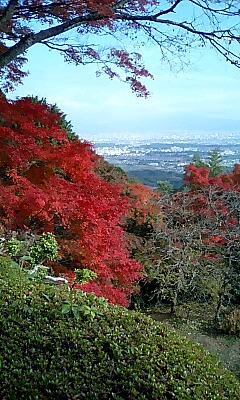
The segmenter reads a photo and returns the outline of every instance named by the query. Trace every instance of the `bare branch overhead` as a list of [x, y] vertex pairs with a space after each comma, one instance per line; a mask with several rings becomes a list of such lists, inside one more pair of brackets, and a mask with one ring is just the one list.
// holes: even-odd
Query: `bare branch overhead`
[[[129, 57], [125, 57], [131, 50], [133, 44], [137, 45], [146, 42], [156, 45], [160, 48], [160, 54], [162, 58], [177, 57], [186, 57], [186, 50], [191, 49], [197, 42], [201, 46], [210, 45], [227, 61], [239, 68], [240, 64], [240, 23], [239, 19], [240, 13], [239, 0], [166, 0], [165, 2], [153, 0], [137, 0], [133, 1], [123, 0], [107, 0], [100, 2], [93, 0], [81, 1], [77, 0], [55, 1], [44, 0], [34, 1], [11, 0], [7, 1], [0, 1], [0, 69], [2, 78], [6, 77], [6, 71], [12, 68], [19, 72], [19, 60], [23, 58], [29, 48], [38, 43], [46, 44], [50, 40], [61, 41], [63, 36], [66, 44], [66, 34], [68, 39], [68, 53], [72, 53], [71, 60], [77, 63], [84, 63], [81, 51], [83, 45], [88, 43], [89, 38], [95, 44], [94, 63], [97, 59], [100, 66], [102, 48], [109, 48], [109, 62], [112, 63], [112, 58], [111, 48], [114, 48], [114, 55], [118, 54], [117, 67], [123, 69], [132, 83], [136, 77], [136, 68], [128, 74], [129, 64]], [[146, 69], [140, 68], [143, 73], [143, 77], [146, 77]], [[91, 61], [91, 52], [87, 55], [85, 51], [84, 57], [89, 56]], [[106, 66], [106, 58], [104, 54], [104, 66]], [[117, 46], [120, 53], [115, 52]], [[119, 76], [113, 69], [112, 73]], [[113, 45], [113, 36], [116, 41]], [[62, 52], [61, 48], [54, 46]], [[104, 32], [104, 44], [102, 37]], [[77, 49], [79, 45], [79, 54]]]

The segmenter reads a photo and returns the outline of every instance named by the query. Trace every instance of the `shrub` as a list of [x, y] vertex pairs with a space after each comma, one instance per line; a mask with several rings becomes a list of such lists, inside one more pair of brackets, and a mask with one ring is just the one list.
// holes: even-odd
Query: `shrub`
[[163, 220], [163, 225], [152, 234], [152, 247], [141, 262], [145, 265], [146, 279], [141, 288], [141, 297], [146, 306], [169, 303], [173, 312], [179, 304], [191, 302], [210, 304], [214, 306], [214, 318], [218, 321], [225, 306], [238, 306], [240, 302], [240, 277], [239, 273], [240, 255], [239, 249], [240, 243], [240, 226], [239, 221], [240, 199], [240, 169], [236, 167], [232, 174], [210, 177], [208, 168], [191, 165], [186, 168], [186, 181], [190, 185], [186, 191], [167, 195], [162, 195], [159, 204], [162, 208]]
[[133, 399], [165, 400], [169, 399], [188, 400], [227, 399], [236, 400], [240, 399], [240, 387], [235, 377], [229, 372], [223, 369], [214, 357], [208, 354], [199, 346], [189, 342], [162, 325], [139, 313], [131, 312], [119, 307], [107, 305], [105, 301], [90, 294], [76, 292], [74, 303], [81, 310], [77, 318], [72, 314], [63, 314], [63, 307], [69, 300], [69, 293], [64, 286], [53, 287], [34, 280], [22, 269], [9, 265], [9, 259], [1, 257], [0, 262], [0, 368], [0, 398], [7, 400], [56, 399], [116, 399], [120, 400]]
[[29, 268], [36, 267], [40, 264], [57, 259], [58, 255], [58, 245], [56, 239], [52, 233], [44, 233], [41, 235], [35, 235], [29, 232], [22, 231], [14, 232], [9, 231], [9, 232], [0, 234], [0, 255], [5, 255], [9, 257], [20, 266]]
[[225, 314], [222, 318], [219, 324], [219, 326], [220, 330], [227, 334], [235, 335], [240, 336], [240, 309], [234, 309], [230, 312]]

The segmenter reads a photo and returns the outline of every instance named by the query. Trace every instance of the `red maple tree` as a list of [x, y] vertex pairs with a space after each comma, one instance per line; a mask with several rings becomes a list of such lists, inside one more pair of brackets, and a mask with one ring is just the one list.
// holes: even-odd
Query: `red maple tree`
[[185, 184], [189, 186], [190, 188], [195, 189], [212, 186], [217, 187], [224, 190], [231, 190], [233, 189], [239, 192], [240, 188], [240, 164], [235, 164], [233, 171], [229, 173], [225, 173], [217, 175], [218, 176], [211, 177], [209, 168], [205, 167], [198, 167], [193, 164], [189, 164], [185, 169], [185, 173], [184, 180]]
[[60, 115], [50, 112], [47, 105], [39, 104], [33, 104], [31, 100], [26, 98], [15, 102], [10, 102], [0, 99], [0, 221], [7, 229], [30, 229], [38, 233], [46, 231], [55, 233], [60, 246], [60, 257], [59, 264], [54, 266], [61, 272], [78, 268], [87, 268], [97, 273], [97, 280], [90, 284], [85, 285], [85, 290], [94, 292], [107, 298], [112, 302], [126, 306], [135, 283], [140, 278], [141, 265], [130, 258], [121, 224], [129, 209], [129, 200], [122, 194], [123, 190], [122, 185], [108, 183], [96, 174], [94, 170], [98, 159], [89, 143], [82, 142], [76, 138], [69, 140], [66, 133], [60, 126]]

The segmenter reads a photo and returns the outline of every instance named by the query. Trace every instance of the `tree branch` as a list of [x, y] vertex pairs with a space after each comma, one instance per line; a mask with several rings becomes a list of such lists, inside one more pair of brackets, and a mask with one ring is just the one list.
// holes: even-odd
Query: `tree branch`
[[18, 4], [18, 0], [10, 0], [8, 4], [4, 10], [0, 18], [0, 29], [3, 30], [6, 28], [7, 23], [10, 21]]
[[153, 16], [157, 17], [167, 14], [174, 12], [175, 12], [175, 8], [184, 0], [176, 0], [170, 8], [169, 6], [169, 8], [159, 12], [160, 13], [158, 13]]
[[69, 30], [77, 27], [82, 24], [101, 20], [106, 17], [100, 15], [96, 13], [95, 14], [91, 14], [87, 16], [81, 16], [67, 21], [59, 25], [43, 30], [42, 30], [37, 33], [32, 33], [24, 36], [20, 41], [10, 48], [0, 56], [0, 69], [7, 65], [17, 57], [25, 52], [29, 48], [35, 44], [40, 43], [45, 40], [59, 35]]
[[230, 11], [232, 6], [232, 4], [230, 4], [226, 7], [224, 8], [220, 8], [216, 9], [212, 8], [208, 5], [205, 5], [200, 2], [196, 0], [190, 0], [191, 3], [208, 12], [230, 16], [239, 16], [239, 9], [238, 9], [235, 11]]
[[[0, 56], [0, 69], [7, 65], [17, 57], [25, 52], [29, 48], [35, 44], [59, 35], [65, 32], [80, 26], [80, 25], [96, 21], [101, 21], [107, 17], [98, 13], [92, 13], [86, 16], [81, 16], [71, 19], [56, 26], [43, 30], [42, 30], [37, 33], [32, 33], [24, 36], [20, 41], [10, 48]], [[124, 0], [116, 2], [114, 8], [124, 7], [122, 6], [129, 1]]]
[[[231, 40], [240, 43], [240, 35], [234, 34], [234, 28], [230, 29], [206, 31], [194, 26], [192, 22], [178, 22], [174, 20], [161, 18], [163, 15], [173, 13], [178, 5], [185, 0], [175, 0], [170, 7], [156, 13], [140, 15], [124, 11], [124, 7], [132, 3], [127, 0], [116, 0], [112, 8], [112, 16], [108, 15], [104, 15], [99, 12], [89, 12], [89, 14], [77, 16], [67, 20], [62, 19], [62, 22], [48, 28], [35, 33], [31, 33], [24, 36], [15, 44], [0, 55], [0, 68], [5, 67], [34, 44], [43, 42], [51, 38], [78, 27], [81, 25], [91, 25], [91, 23], [101, 21], [106, 19], [121, 22], [146, 23], [147, 28], [151, 23], [178, 28], [193, 35], [198, 36], [203, 40], [208, 42], [224, 56], [226, 60], [231, 62], [240, 68], [240, 65], [234, 60], [238, 58], [237, 54], [227, 50], [227, 46], [221, 47], [220, 40]], [[11, 18], [18, 4], [18, 0], [10, 0], [5, 10], [0, 19], [0, 24], [5, 22]], [[213, 14], [228, 10], [231, 6], [227, 2], [228, 6], [224, 9], [213, 9], [209, 8], [209, 12]], [[200, 7], [204, 10], [207, 6], [201, 5], [198, 0], [190, 0], [190, 2]], [[64, 4], [60, 2], [54, 3], [47, 4], [46, 7], [51, 7], [51, 4]], [[229, 56], [223, 52], [228, 51]], [[60, 21], [56, 19], [56, 22]]]

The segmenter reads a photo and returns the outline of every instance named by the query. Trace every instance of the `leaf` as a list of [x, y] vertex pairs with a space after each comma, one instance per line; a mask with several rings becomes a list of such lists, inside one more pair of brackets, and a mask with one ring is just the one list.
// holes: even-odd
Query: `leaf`
[[[127, 245], [122, 220], [129, 215], [129, 204], [137, 212], [139, 208], [146, 214], [147, 203], [152, 203], [152, 192], [140, 185], [130, 198], [127, 194], [129, 184], [124, 182], [125, 189], [116, 184], [114, 177], [103, 179], [95, 170], [99, 163], [99, 158], [94, 152], [90, 144], [76, 139], [69, 141], [60, 122], [61, 114], [54, 114], [47, 103], [35, 102], [29, 98], [9, 102], [0, 97], [1, 120], [5, 120], [4, 127], [0, 125], [0, 166], [4, 164], [0, 182], [0, 215], [5, 215], [4, 220], [16, 230], [18, 226], [23, 226], [32, 233], [19, 254], [19, 262], [34, 265], [51, 259], [51, 266], [56, 274], [65, 274], [69, 266], [55, 260], [59, 244], [59, 261], [71, 258], [71, 263], [79, 272], [69, 270], [68, 284], [70, 288], [83, 285], [77, 289], [105, 297], [112, 303], [127, 306], [129, 297], [137, 282], [141, 277], [142, 266], [132, 258]], [[31, 235], [39, 234], [39, 226], [44, 233], [36, 240]], [[51, 232], [56, 232], [56, 237], [63, 239], [57, 244]], [[122, 57], [122, 53], [115, 53], [115, 57]], [[4, 184], [11, 178], [11, 186]], [[129, 289], [127, 294], [125, 289], [126, 285]], [[38, 274], [37, 279], [42, 278]]]
[[91, 309], [92, 308], [86, 305], [83, 305], [79, 307], [80, 311], [85, 315], [91, 314], [90, 313]]
[[78, 306], [72, 306], [72, 311], [75, 318], [78, 319], [80, 318], [80, 311]]
[[71, 305], [67, 303], [65, 304], [63, 304], [62, 309], [62, 314], [68, 314], [71, 310]]
[[91, 319], [94, 319], [96, 315], [96, 313], [92, 310], [91, 309], [89, 316], [90, 314]]
[[19, 268], [19, 264], [17, 262], [13, 261], [11, 261], [11, 267], [18, 268]]
[[24, 312], [28, 314], [32, 314], [32, 309], [26, 305], [24, 305], [23, 310]]
[[30, 256], [24, 255], [26, 256], [23, 256], [19, 259], [22, 261], [32, 261], [32, 258]]
[[49, 303], [50, 299], [49, 296], [44, 293], [42, 295]]

